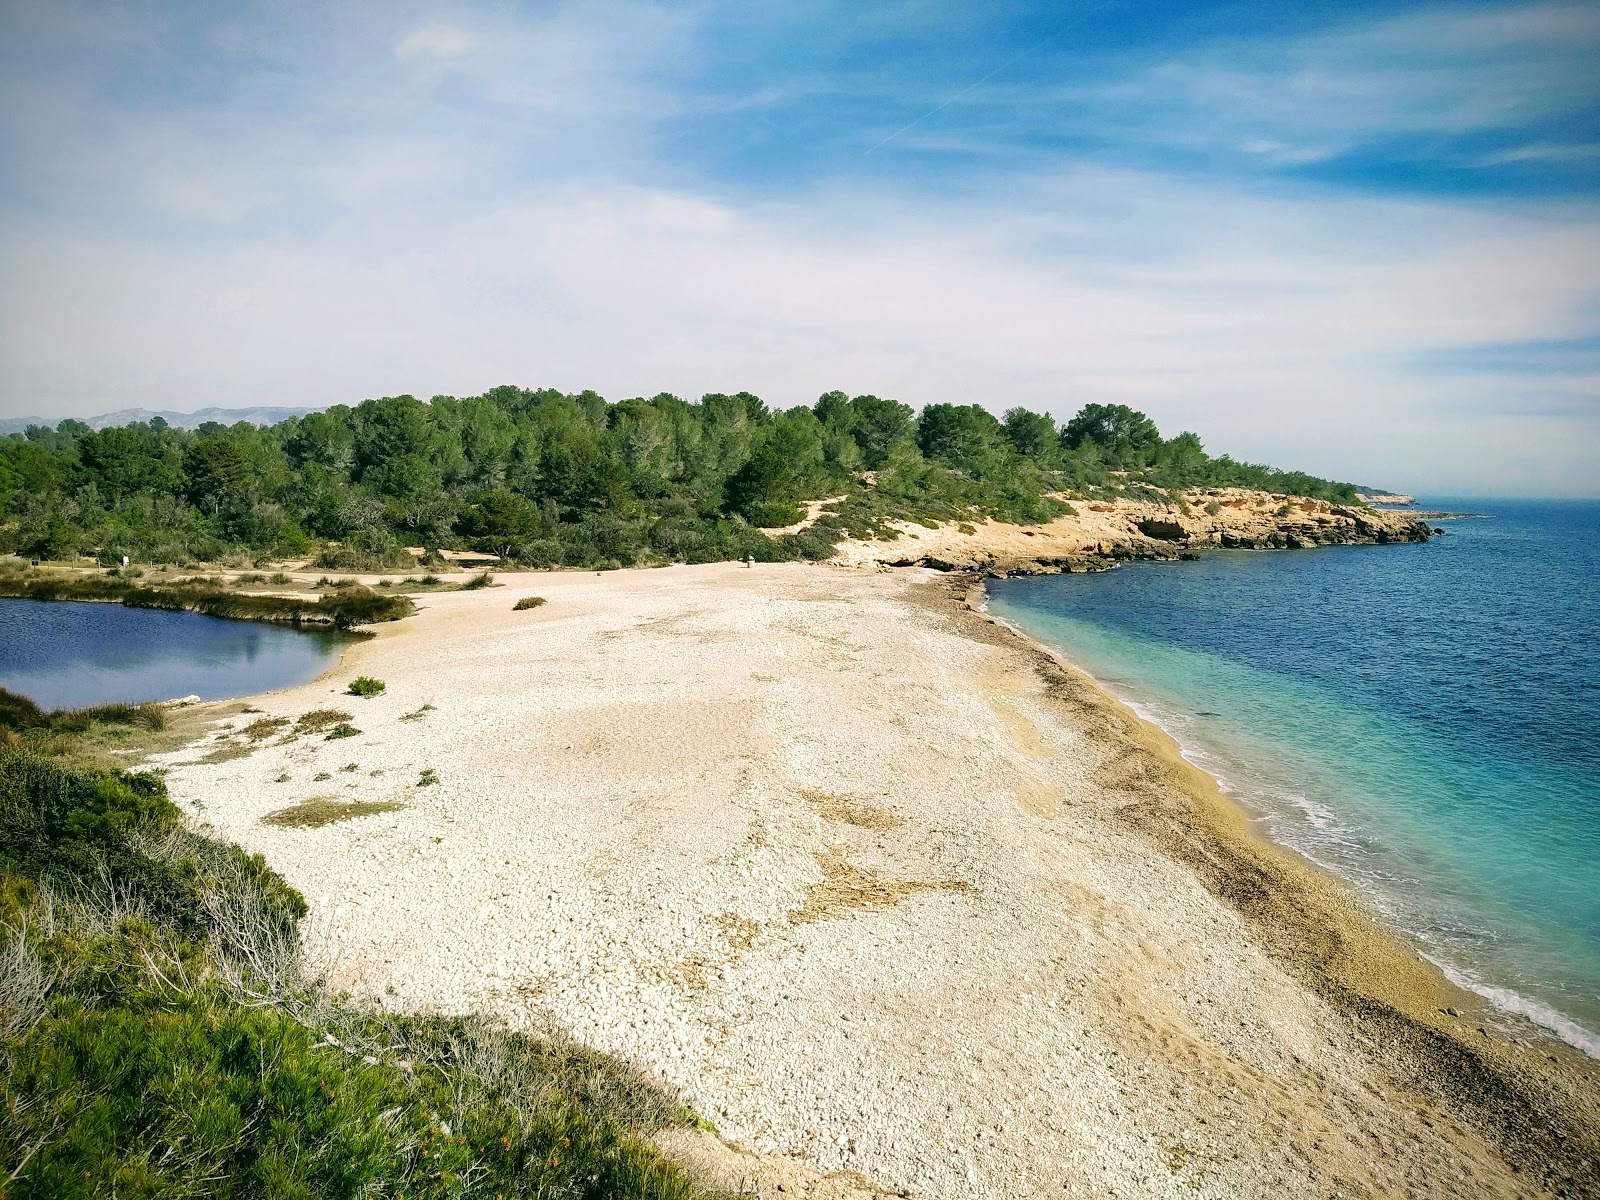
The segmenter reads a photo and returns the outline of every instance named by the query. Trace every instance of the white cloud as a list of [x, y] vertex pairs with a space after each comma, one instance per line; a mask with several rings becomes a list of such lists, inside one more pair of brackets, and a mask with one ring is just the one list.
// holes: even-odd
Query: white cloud
[[470, 33], [457, 27], [430, 23], [416, 28], [398, 41], [395, 47], [395, 55], [402, 59], [423, 58], [441, 60], [455, 59], [470, 54], [476, 46], [476, 41]]
[[[749, 388], [782, 405], [805, 402], [834, 386], [924, 402], [948, 400], [1027, 405], [1066, 415], [1087, 400], [1121, 400], [1149, 410], [1166, 429], [1197, 428], [1214, 449], [1373, 482], [1439, 490], [1477, 479], [1513, 486], [1499, 444], [1458, 413], [1476, 401], [1526, 444], [1527, 487], [1578, 487], [1579, 453], [1600, 453], [1600, 426], [1577, 418], [1558, 437], [1537, 436], [1555, 417], [1518, 417], [1514, 398], [1472, 383], [1405, 373], [1395, 363], [1417, 347], [1548, 335], [1584, 297], [1584, 280], [1600, 277], [1600, 244], [1591, 221], [1519, 221], [1434, 208], [1354, 202], [1309, 213], [1289, 200], [1175, 188], [1155, 178], [1095, 174], [1068, 177], [980, 213], [963, 204], [911, 214], [860, 197], [743, 209], [688, 193], [586, 183], [522, 196], [442, 224], [426, 221], [364, 240], [335, 229], [307, 243], [173, 250], [38, 228], [0, 244], [12, 280], [0, 318], [11, 331], [0, 366], [18, 406], [57, 412], [215, 404], [343, 402], [392, 391], [469, 393], [502, 382], [596, 388], [611, 396]], [[1171, 237], [1141, 260], [1100, 252], [1153, 223]], [[1039, 254], [1041, 243], [1091, 232], [1105, 243], [1073, 257]]]

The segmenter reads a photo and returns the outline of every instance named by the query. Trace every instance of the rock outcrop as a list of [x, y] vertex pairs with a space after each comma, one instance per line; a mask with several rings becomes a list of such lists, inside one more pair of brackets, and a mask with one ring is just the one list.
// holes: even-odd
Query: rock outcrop
[[1378, 544], [1427, 541], [1434, 531], [1413, 514], [1235, 488], [1191, 489], [1169, 500], [1068, 501], [1077, 511], [1041, 526], [1027, 527], [992, 521], [969, 525], [947, 524], [934, 530], [910, 523], [896, 524], [902, 535], [893, 541], [846, 541], [840, 545], [835, 561], [855, 565], [914, 565], [1009, 574], [1106, 569], [1122, 560], [1190, 557], [1202, 549], [1297, 549], [1336, 544]]

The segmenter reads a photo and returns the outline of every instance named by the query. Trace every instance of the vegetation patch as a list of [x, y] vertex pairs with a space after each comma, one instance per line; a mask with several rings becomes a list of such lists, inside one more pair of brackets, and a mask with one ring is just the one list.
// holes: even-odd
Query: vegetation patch
[[402, 715], [400, 719], [406, 721], [413, 721], [422, 719], [429, 712], [436, 711], [436, 708], [430, 703], [425, 703], [417, 709]]
[[[1234, 486], [1359, 505], [1354, 486], [1210, 454], [1193, 432], [1164, 436], [1147, 416], [1123, 405], [1089, 404], [1065, 423], [1018, 406], [998, 416], [980, 405], [930, 404], [917, 411], [895, 400], [830, 391], [810, 405], [775, 411], [755, 395], [712, 393], [693, 401], [666, 394], [611, 403], [599, 395], [507, 387], [466, 398], [388, 396], [259, 427], [245, 425], [189, 431], [150, 421], [97, 431], [74, 419], [0, 438], [0, 552], [75, 563], [85, 550], [120, 570], [73, 595], [274, 620], [327, 620], [347, 627], [406, 614], [406, 588], [447, 587], [431, 577], [378, 592], [348, 580], [318, 600], [226, 591], [211, 577], [140, 589], [130, 576], [144, 564], [230, 563], [261, 573], [270, 558], [307, 558], [328, 571], [404, 570], [417, 563], [405, 546], [424, 546], [421, 570], [446, 566], [440, 547], [465, 548], [518, 567], [603, 569], [671, 562], [821, 560], [845, 537], [893, 537], [892, 521], [974, 524], [986, 518], [1036, 525], [1068, 511], [1057, 497], [1165, 499], [1176, 489]], [[798, 523], [812, 503], [843, 497], [810, 526], [790, 535], [762, 531]], [[487, 571], [464, 586], [491, 586]]]
[[38, 600], [69, 600], [118, 602], [130, 607], [175, 611], [190, 611], [223, 618], [332, 625], [342, 629], [401, 619], [416, 610], [404, 595], [383, 595], [358, 586], [313, 598], [231, 592], [209, 581], [181, 581], [174, 585], [140, 586], [118, 578], [30, 571], [0, 572], [0, 596]]
[[789, 919], [792, 924], [803, 924], [831, 918], [844, 913], [875, 910], [893, 907], [909, 897], [923, 891], [943, 891], [963, 895], [975, 895], [977, 890], [963, 880], [892, 880], [873, 875], [856, 867], [840, 847], [831, 847], [815, 857], [823, 878], [808, 889], [801, 907], [790, 912]]
[[843, 823], [878, 832], [894, 829], [904, 822], [901, 818], [866, 798], [837, 795], [813, 789], [800, 789], [800, 795], [823, 819]]
[[362, 697], [372, 697], [382, 693], [387, 689], [384, 681], [373, 677], [365, 676], [359, 676], [352, 680], [347, 689], [347, 694]]
[[346, 711], [335, 709], [319, 709], [306, 712], [297, 719], [294, 726], [295, 732], [306, 734], [321, 732], [335, 725], [351, 721], [353, 715]]
[[249, 724], [241, 731], [241, 735], [255, 742], [261, 742], [287, 729], [291, 723], [289, 719], [284, 717], [263, 717]]
[[347, 722], [341, 722], [328, 730], [324, 736], [324, 740], [337, 740], [356, 736], [360, 734], [360, 730]]
[[0, 687], [0, 747], [16, 746], [49, 756], [105, 759], [120, 750], [133, 748], [169, 727], [167, 710], [156, 704], [109, 704], [85, 708], [44, 710], [29, 698]]
[[513, 606], [513, 611], [525, 611], [544, 606], [547, 602], [545, 598], [536, 596], [529, 596], [518, 599]]
[[396, 801], [348, 801], [333, 797], [314, 797], [294, 805], [271, 812], [260, 819], [263, 824], [288, 828], [317, 828], [352, 819], [402, 809], [404, 805]]
[[7, 1200], [86, 1200], [106, 1196], [409, 1198], [557, 1196], [581, 1200], [689, 1200], [697, 1194], [684, 1175], [645, 1140], [655, 1130], [679, 1121], [680, 1101], [629, 1068], [559, 1037], [532, 1037], [474, 1017], [402, 1017], [356, 1008], [309, 979], [298, 930], [306, 902], [256, 857], [187, 829], [157, 776], [76, 769], [15, 748], [0, 748], [0, 1154]]
[[493, 586], [503, 586], [495, 583], [494, 575], [486, 570], [468, 579], [460, 585], [462, 590], [476, 590]]
[[437, 785], [439, 782], [439, 777], [435, 769], [430, 768], [422, 771], [416, 786], [420, 787]]

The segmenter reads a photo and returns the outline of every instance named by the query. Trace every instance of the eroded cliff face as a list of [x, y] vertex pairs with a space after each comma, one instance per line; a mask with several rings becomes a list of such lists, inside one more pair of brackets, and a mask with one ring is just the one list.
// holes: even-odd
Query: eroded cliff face
[[1044, 525], [1027, 527], [991, 521], [975, 524], [948, 523], [935, 530], [912, 524], [897, 524], [903, 536], [893, 541], [845, 541], [834, 561], [854, 565], [918, 565], [996, 573], [1022, 573], [1104, 569], [1123, 559], [1171, 558], [1209, 548], [1294, 549], [1333, 544], [1374, 544], [1427, 541], [1432, 529], [1414, 515], [1236, 488], [1187, 490], [1171, 501], [1071, 501], [1077, 512]]

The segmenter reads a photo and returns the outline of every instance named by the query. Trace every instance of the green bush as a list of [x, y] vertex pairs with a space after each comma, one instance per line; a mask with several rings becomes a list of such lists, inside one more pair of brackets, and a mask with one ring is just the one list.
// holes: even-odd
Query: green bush
[[338, 740], [359, 735], [361, 731], [346, 721], [333, 726], [325, 735], [325, 740]]
[[544, 597], [528, 596], [518, 599], [513, 606], [513, 611], [524, 611], [541, 607], [547, 603]]
[[370, 697], [378, 695], [385, 691], [387, 685], [382, 680], [367, 676], [359, 676], [352, 680], [347, 689], [347, 694], [363, 697]]
[[0, 946], [8, 971], [0, 1001], [0, 1155], [7, 1200], [190, 1196], [233, 1198], [547, 1196], [689, 1199], [696, 1194], [682, 1174], [641, 1138], [674, 1118], [674, 1100], [625, 1067], [560, 1039], [528, 1037], [476, 1018], [389, 1017], [352, 1009], [299, 976], [294, 949], [305, 902], [257, 858], [186, 830], [156, 777], [79, 771], [20, 752], [0, 752]]

